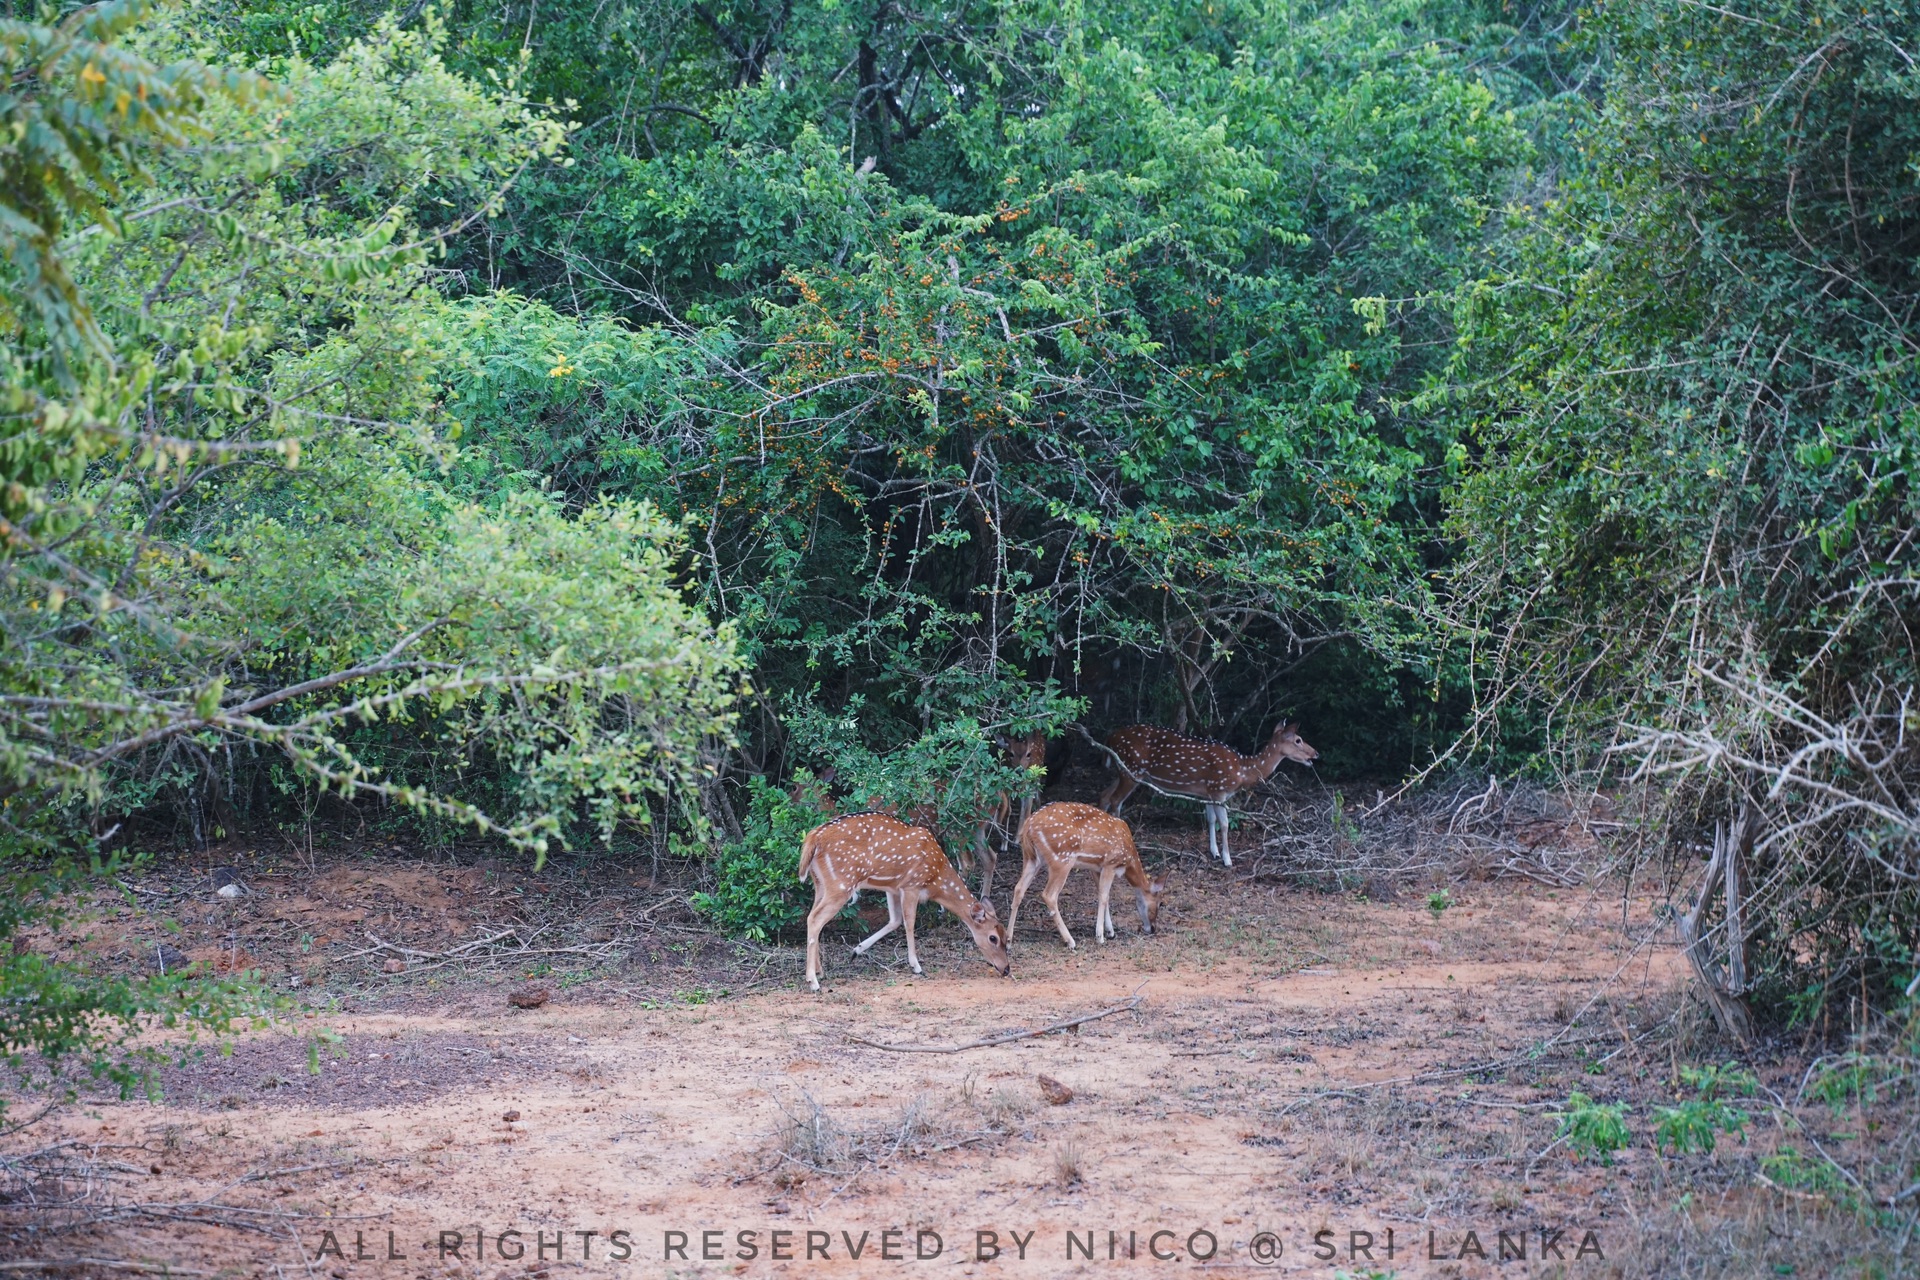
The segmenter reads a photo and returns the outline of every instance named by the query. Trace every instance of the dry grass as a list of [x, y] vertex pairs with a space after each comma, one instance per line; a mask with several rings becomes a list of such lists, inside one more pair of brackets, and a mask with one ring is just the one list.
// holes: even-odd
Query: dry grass
[[1597, 837], [1610, 826], [1594, 812], [1605, 801], [1548, 790], [1530, 783], [1462, 778], [1451, 786], [1389, 800], [1382, 791], [1362, 797], [1317, 784], [1244, 794], [1236, 814], [1247, 833], [1236, 840], [1254, 873], [1364, 893], [1374, 901], [1392, 901], [1409, 885], [1437, 886], [1450, 881], [1518, 877], [1559, 889], [1585, 884], [1605, 874], [1612, 860]]
[[1053, 1171], [1055, 1184], [1064, 1190], [1084, 1183], [1083, 1166], [1084, 1152], [1080, 1143], [1072, 1139], [1068, 1139], [1053, 1150]]
[[773, 1142], [774, 1180], [783, 1187], [795, 1187], [819, 1175], [841, 1180], [856, 1179], [867, 1171], [1002, 1140], [1020, 1133], [1033, 1104], [998, 1089], [982, 1097], [970, 1077], [951, 1097], [941, 1099], [921, 1092], [884, 1119], [854, 1124], [833, 1114], [806, 1090], [776, 1100], [783, 1117]]

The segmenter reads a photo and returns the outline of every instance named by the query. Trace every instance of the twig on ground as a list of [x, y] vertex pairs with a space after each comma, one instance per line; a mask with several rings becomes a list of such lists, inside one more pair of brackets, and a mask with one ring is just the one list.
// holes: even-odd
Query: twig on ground
[[1001, 1045], [1024, 1039], [1042, 1036], [1137, 1008], [1144, 1001], [1144, 996], [1136, 994], [1128, 1000], [1116, 1005], [1037, 1028], [1020, 1030], [953, 1045], [902, 1045], [877, 1042], [843, 1031], [847, 1039], [866, 1046], [893, 1052], [947, 1054]]
[[29, 1259], [0, 1262], [0, 1272], [56, 1270], [72, 1268], [92, 1268], [148, 1274], [195, 1277], [214, 1276], [215, 1272], [186, 1268], [166, 1263], [156, 1264], [114, 1259], [90, 1258], [71, 1259]]

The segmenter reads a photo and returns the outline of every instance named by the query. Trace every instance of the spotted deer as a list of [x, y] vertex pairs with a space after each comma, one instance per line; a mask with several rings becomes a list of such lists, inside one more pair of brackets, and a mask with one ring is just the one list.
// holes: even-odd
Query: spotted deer
[[1249, 757], [1218, 741], [1188, 737], [1160, 726], [1134, 725], [1117, 730], [1106, 740], [1117, 775], [1100, 799], [1099, 807], [1117, 816], [1128, 797], [1142, 781], [1164, 792], [1201, 799], [1206, 811], [1210, 852], [1232, 867], [1228, 838], [1228, 802], [1240, 792], [1266, 781], [1286, 758], [1309, 764], [1320, 756], [1289, 722], [1281, 721], [1260, 753]]
[[[1022, 772], [1046, 767], [1047, 742], [1044, 731], [1037, 730], [1023, 737], [1001, 742], [1002, 755], [1007, 764]], [[1033, 798], [1024, 796], [1019, 799], [1019, 823], [1010, 822], [1015, 801], [1011, 793], [1001, 792], [990, 818], [1003, 834], [1003, 849], [1010, 850], [1016, 842], [1018, 829], [1025, 824], [1033, 810]]]
[[[1019, 826], [1024, 824], [1032, 810], [1032, 797], [1021, 796], [1018, 801], [1020, 823], [1011, 822], [1016, 800], [1011, 790], [996, 795], [992, 806], [982, 817], [975, 829], [971, 852], [973, 864], [979, 868], [979, 894], [990, 901], [999, 855], [992, 849], [989, 838], [989, 828], [998, 828], [1002, 850], [1010, 850], [1016, 843]], [[998, 740], [1002, 761], [1020, 771], [1045, 766], [1046, 738], [1043, 731], [1037, 730], [1021, 738]]]
[[807, 919], [807, 980], [812, 990], [819, 991], [820, 932], [861, 889], [877, 890], [885, 896], [890, 920], [853, 948], [860, 955], [897, 927], [904, 927], [909, 964], [915, 974], [922, 974], [915, 943], [915, 914], [920, 903], [936, 901], [964, 923], [987, 962], [1004, 976], [1011, 970], [1005, 938], [992, 904], [976, 899], [967, 889], [930, 831], [882, 813], [863, 813], [838, 818], [811, 831], [802, 842], [798, 877], [814, 882], [815, 900]]
[[1114, 880], [1123, 875], [1135, 892], [1143, 932], [1152, 935], [1166, 884], [1160, 877], [1150, 879], [1144, 871], [1127, 823], [1090, 805], [1058, 801], [1042, 808], [1022, 824], [1019, 838], [1025, 865], [1012, 894], [1007, 932], [1011, 939], [1021, 901], [1044, 866], [1048, 878], [1041, 895], [1063, 940], [1071, 950], [1077, 945], [1059, 911], [1059, 899], [1073, 870], [1085, 866], [1098, 871], [1098, 902], [1094, 927], [1097, 943], [1116, 935], [1109, 901]]

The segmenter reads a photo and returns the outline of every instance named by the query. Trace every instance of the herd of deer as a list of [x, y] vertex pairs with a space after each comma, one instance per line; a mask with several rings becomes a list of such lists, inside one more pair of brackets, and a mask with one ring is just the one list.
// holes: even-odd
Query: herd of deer
[[[1033, 813], [1031, 800], [1021, 799], [1018, 829], [1008, 827], [1015, 800], [1005, 793], [975, 827], [972, 851], [980, 873], [980, 894], [976, 898], [946, 856], [924, 809], [901, 817], [891, 812], [871, 811], [836, 818], [811, 831], [802, 842], [798, 877], [814, 884], [815, 901], [807, 920], [807, 982], [819, 991], [820, 931], [863, 889], [884, 894], [890, 919], [854, 948], [861, 955], [897, 927], [904, 929], [909, 966], [920, 975], [913, 923], [918, 905], [935, 901], [963, 922], [986, 961], [1002, 975], [1010, 972], [1009, 946], [1020, 905], [1043, 868], [1048, 879], [1040, 894], [1066, 947], [1077, 946], [1058, 906], [1071, 871], [1086, 866], [1099, 874], [1094, 936], [1101, 943], [1116, 935], [1109, 901], [1114, 880], [1123, 876], [1135, 894], [1143, 933], [1152, 934], [1166, 882], [1145, 872], [1128, 825], [1117, 816], [1128, 797], [1142, 784], [1165, 794], [1202, 800], [1205, 807], [1210, 851], [1230, 867], [1227, 805], [1235, 795], [1266, 780], [1286, 758], [1307, 764], [1319, 756], [1290, 723], [1281, 722], [1260, 754], [1248, 757], [1217, 741], [1192, 738], [1158, 726], [1134, 725], [1113, 732], [1103, 749], [1116, 776], [1096, 805], [1055, 801]], [[990, 899], [997, 862], [988, 837], [988, 824], [1016, 832], [1024, 862], [1004, 930]], [[1038, 768], [1045, 763], [1045, 737], [1038, 732], [1003, 746], [1006, 761], [1017, 768]]]

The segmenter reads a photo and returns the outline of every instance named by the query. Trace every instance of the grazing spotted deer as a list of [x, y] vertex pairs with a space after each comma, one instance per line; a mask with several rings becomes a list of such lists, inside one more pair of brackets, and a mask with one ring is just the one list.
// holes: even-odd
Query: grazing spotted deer
[[1320, 754], [1303, 740], [1295, 726], [1282, 720], [1260, 754], [1249, 757], [1218, 741], [1188, 737], [1160, 726], [1136, 725], [1116, 730], [1107, 741], [1118, 775], [1100, 798], [1099, 807], [1117, 816], [1129, 795], [1144, 781], [1163, 791], [1204, 801], [1211, 852], [1230, 868], [1227, 803], [1240, 792], [1266, 781], [1285, 758], [1309, 764]]
[[1135, 892], [1143, 932], [1152, 935], [1166, 884], [1161, 878], [1146, 876], [1127, 823], [1092, 806], [1068, 801], [1045, 805], [1022, 825], [1019, 836], [1024, 862], [1022, 874], [1012, 894], [1007, 931], [1010, 940], [1020, 904], [1044, 865], [1048, 878], [1041, 895], [1063, 940], [1071, 950], [1077, 945], [1059, 911], [1059, 899], [1074, 868], [1085, 866], [1098, 871], [1098, 903], [1094, 928], [1097, 943], [1116, 935], [1109, 901], [1114, 880], [1123, 875]]
[[819, 991], [820, 932], [862, 888], [880, 891], [886, 898], [890, 920], [854, 948], [861, 955], [895, 928], [904, 926], [909, 964], [916, 975], [922, 973], [915, 945], [915, 913], [921, 902], [936, 901], [965, 924], [986, 961], [1004, 976], [1011, 970], [1006, 942], [992, 904], [975, 899], [958, 876], [934, 836], [927, 830], [885, 814], [865, 813], [838, 818], [811, 831], [802, 842], [798, 876], [814, 883], [815, 901], [807, 920], [807, 981], [813, 991]]

